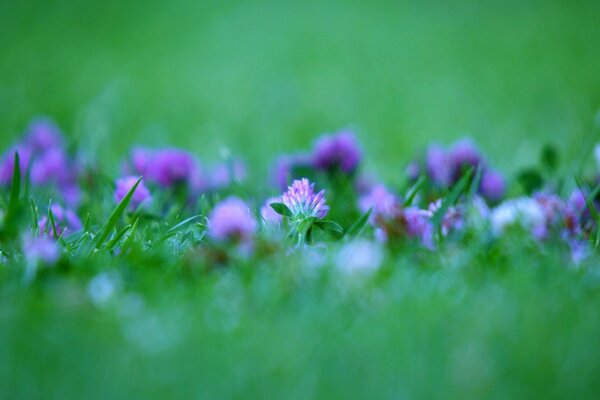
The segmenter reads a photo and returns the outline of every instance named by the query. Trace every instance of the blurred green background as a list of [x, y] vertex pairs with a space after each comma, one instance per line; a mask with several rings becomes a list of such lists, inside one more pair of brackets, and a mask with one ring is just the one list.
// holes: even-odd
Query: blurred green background
[[158, 1], [0, 1], [0, 144], [4, 147], [22, 131], [30, 117], [43, 113], [51, 116], [88, 151], [114, 166], [133, 143], [172, 144], [189, 148], [206, 160], [215, 160], [224, 147], [246, 158], [257, 176], [263, 173], [276, 153], [306, 148], [317, 134], [353, 125], [367, 149], [369, 167], [387, 178], [397, 177], [408, 158], [431, 141], [446, 142], [467, 134], [477, 140], [495, 164], [509, 174], [529, 163], [544, 142], [555, 143], [570, 160], [579, 155], [582, 138], [591, 132], [600, 101], [600, 1], [334, 1], [216, 1], [212, 2]]

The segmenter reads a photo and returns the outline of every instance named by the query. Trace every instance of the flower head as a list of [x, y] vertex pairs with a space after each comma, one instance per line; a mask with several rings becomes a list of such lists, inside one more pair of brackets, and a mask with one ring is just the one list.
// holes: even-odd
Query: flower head
[[314, 217], [318, 219], [322, 219], [327, 215], [329, 208], [326, 204], [326, 200], [324, 196], [324, 189], [317, 193], [314, 190], [314, 183], [310, 183], [306, 177], [301, 179], [293, 181], [288, 190], [282, 197], [282, 201], [288, 208], [291, 212], [294, 218], [305, 218]]
[[125, 172], [128, 174], [132, 173], [137, 174], [144, 176], [147, 175], [150, 164], [151, 165], [154, 154], [152, 150], [144, 147], [136, 147], [131, 150], [129, 162], [131, 166], [130, 170], [128, 164]]
[[483, 197], [492, 202], [496, 202], [501, 200], [504, 195], [506, 188], [506, 184], [504, 179], [502, 175], [498, 172], [491, 170], [486, 170], [483, 174], [481, 178], [480, 187], [480, 191]]
[[216, 241], [225, 242], [231, 241], [236, 242], [248, 242], [256, 232], [257, 226], [256, 221], [249, 208], [241, 199], [232, 196], [222, 201], [215, 206], [209, 216], [209, 224], [208, 235]]
[[63, 144], [63, 138], [59, 128], [55, 125], [53, 121], [47, 118], [42, 117], [34, 120], [28, 126], [25, 140], [25, 144], [33, 151], [37, 153], [40, 152], [45, 152], [51, 149], [62, 148]]
[[62, 148], [55, 148], [47, 151], [35, 159], [31, 167], [31, 182], [37, 185], [42, 185], [51, 183], [55, 183], [59, 185], [70, 183], [76, 180], [74, 169], [71, 164], [71, 161]]
[[471, 166], [474, 167], [478, 166], [483, 163], [483, 157], [475, 144], [469, 139], [462, 139], [454, 143], [450, 151], [450, 156], [455, 175], [460, 176], [463, 168]]
[[445, 149], [438, 145], [431, 145], [427, 151], [425, 160], [427, 173], [431, 179], [436, 185], [443, 186], [447, 186], [451, 184], [452, 172], [451, 160]]
[[403, 210], [402, 222], [403, 222], [405, 233], [408, 237], [419, 239], [422, 245], [430, 249], [434, 247], [433, 234], [433, 226], [431, 222], [430, 214], [427, 210], [423, 210], [416, 207], [408, 207]]
[[333, 170], [338, 169], [345, 173], [349, 174], [356, 170], [362, 158], [361, 151], [355, 136], [350, 130], [345, 130], [333, 135], [326, 135], [319, 138], [315, 143], [313, 151], [313, 163], [316, 168], [323, 170]]
[[[114, 195], [115, 202], [119, 203], [127, 194], [131, 190], [138, 180], [138, 177], [132, 176], [127, 176], [117, 180]], [[137, 209], [142, 203], [150, 199], [151, 195], [148, 189], [144, 184], [143, 179], [138, 185], [132, 196], [129, 205], [129, 209], [133, 210]]]
[[359, 198], [359, 207], [362, 212], [366, 212], [370, 209], [372, 209], [370, 220], [373, 224], [378, 219], [388, 220], [394, 218], [400, 214], [402, 210], [400, 200], [398, 196], [388, 191], [384, 185], [380, 184], [374, 186], [368, 194]]
[[198, 167], [192, 155], [182, 150], [173, 148], [171, 149], [164, 149], [159, 151], [153, 156], [150, 164], [147, 169], [148, 179], [152, 180], [161, 186], [168, 187], [180, 183], [188, 183], [191, 177], [195, 174]]

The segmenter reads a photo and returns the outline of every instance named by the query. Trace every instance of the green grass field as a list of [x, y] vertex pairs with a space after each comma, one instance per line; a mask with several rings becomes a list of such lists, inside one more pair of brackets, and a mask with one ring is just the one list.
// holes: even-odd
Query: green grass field
[[[537, 163], [539, 150], [549, 142], [561, 151], [561, 175], [570, 178], [600, 120], [600, 1], [413, 2], [315, 1], [107, 2], [38, 1], [0, 1], [0, 149], [4, 150], [20, 135], [30, 119], [39, 114], [52, 116], [84, 154], [99, 161], [113, 177], [132, 144], [173, 145], [188, 149], [207, 162], [219, 161], [227, 151], [248, 161], [250, 179], [262, 190], [276, 154], [307, 148], [319, 134], [353, 126], [365, 150], [365, 168], [394, 186], [403, 182], [405, 165], [430, 142], [447, 143], [465, 135], [473, 138], [510, 180], [522, 168]], [[344, 278], [327, 267], [306, 270], [306, 254], [276, 254], [260, 265], [243, 265], [208, 273], [196, 270], [189, 259], [171, 259], [174, 250], [139, 255], [135, 262], [103, 257], [42, 277], [32, 285], [25, 285], [15, 272], [0, 264], [0, 398], [279, 398], [599, 398], [600, 389], [600, 271], [596, 255], [580, 269], [571, 268], [561, 249], [540, 248], [517, 234], [502, 243], [502, 253], [485, 253], [476, 243], [466, 249], [450, 244], [435, 252], [407, 250], [387, 257], [381, 270], [371, 279]], [[102, 300], [103, 281], [89, 282], [101, 272], [115, 292]]]

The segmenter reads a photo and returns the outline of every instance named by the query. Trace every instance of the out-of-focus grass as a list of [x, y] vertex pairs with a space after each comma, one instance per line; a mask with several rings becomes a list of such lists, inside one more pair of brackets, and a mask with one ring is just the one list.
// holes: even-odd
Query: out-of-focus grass
[[225, 270], [186, 281], [180, 272], [173, 274], [146, 265], [135, 268], [119, 267], [123, 278], [116, 293], [98, 309], [89, 299], [85, 281], [49, 276], [28, 290], [6, 283], [0, 292], [0, 341], [2, 353], [0, 391], [3, 398], [198, 398], [519, 398], [595, 398], [600, 388], [599, 333], [600, 277], [596, 269], [566, 270], [557, 254], [523, 253], [516, 252], [504, 258], [490, 258], [484, 267], [460, 252], [455, 259], [428, 257], [429, 269], [415, 264], [414, 254], [388, 264], [374, 279], [355, 279], [320, 270], [299, 269], [298, 257], [283, 257], [245, 272], [239, 269]]
[[207, 159], [217, 158], [221, 146], [248, 157], [253, 169], [262, 172], [275, 153], [306, 146], [316, 134], [349, 125], [357, 126], [375, 171], [389, 178], [396, 177], [408, 156], [432, 140], [445, 141], [467, 134], [478, 140], [496, 163], [509, 173], [526, 164], [543, 142], [554, 142], [571, 158], [579, 155], [581, 139], [591, 130], [600, 101], [600, 27], [596, 20], [600, 10], [598, 1], [461, 2], [396, 2], [330, 1], [280, 2], [267, 0], [243, 2], [138, 2], [4, 1], [0, 6], [0, 132], [4, 146], [21, 130], [31, 116], [42, 112], [53, 116], [90, 151], [109, 161], [117, 161], [134, 141], [185, 146]]

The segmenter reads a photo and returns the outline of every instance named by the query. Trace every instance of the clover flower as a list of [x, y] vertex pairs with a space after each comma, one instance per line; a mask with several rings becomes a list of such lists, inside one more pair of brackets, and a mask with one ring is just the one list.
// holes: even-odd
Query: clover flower
[[362, 158], [361, 150], [353, 133], [349, 130], [345, 130], [333, 135], [325, 135], [321, 137], [315, 142], [312, 155], [312, 162], [317, 169], [329, 171], [335, 170], [339, 170], [347, 174], [354, 172], [357, 168]]
[[404, 232], [409, 238], [415, 238], [419, 239], [422, 245], [431, 249], [434, 247], [433, 233], [433, 226], [431, 222], [431, 214], [429, 211], [420, 209], [416, 207], [408, 207], [403, 210], [402, 218], [401, 219]]
[[222, 201], [215, 206], [208, 218], [209, 222], [208, 235], [214, 240], [220, 242], [247, 242], [251, 240], [256, 231], [257, 227], [256, 221], [249, 208], [242, 200], [233, 196]]
[[368, 194], [360, 197], [358, 201], [359, 208], [362, 212], [366, 212], [371, 209], [370, 221], [373, 225], [376, 220], [388, 220], [397, 217], [402, 211], [400, 200], [398, 196], [388, 191], [384, 185], [380, 184], [374, 186]]
[[185, 184], [196, 189], [204, 188], [204, 184], [200, 168], [194, 157], [189, 153], [183, 150], [176, 148], [167, 148], [158, 150], [154, 150], [142, 147], [137, 147], [132, 150], [130, 157], [129, 163], [125, 165], [124, 172], [129, 175], [132, 174], [138, 174], [144, 177], [147, 182], [151, 182], [165, 188], [174, 186], [180, 184]]
[[465, 167], [476, 167], [484, 164], [483, 156], [471, 139], [465, 138], [454, 143], [450, 150], [449, 155], [453, 170], [453, 177], [455, 180], [459, 179]]
[[58, 204], [52, 204], [50, 207], [55, 223], [54, 230], [47, 215], [43, 216], [38, 222], [38, 226], [41, 233], [48, 232], [49, 235], [53, 235], [55, 229], [56, 233], [55, 238], [65, 233], [71, 233], [82, 229], [82, 222], [73, 210], [64, 208]]
[[174, 149], [164, 149], [157, 152], [153, 158], [151, 163], [148, 167], [148, 179], [152, 179], [161, 186], [166, 187], [181, 183], [187, 183], [194, 173], [197, 167], [196, 163], [193, 157], [184, 150]]
[[[122, 201], [123, 199], [136, 183], [139, 178], [135, 176], [129, 176], [118, 179], [116, 182], [114, 194], [114, 200], [118, 203]], [[135, 210], [144, 202], [146, 202], [151, 199], [151, 195], [148, 189], [142, 180], [138, 185], [132, 196], [128, 207], [131, 210]]]
[[66, 184], [75, 181], [74, 169], [72, 168], [71, 161], [63, 149], [59, 148], [54, 148], [45, 152], [35, 159], [31, 167], [31, 181], [33, 184], [40, 185], [55, 183], [58, 185]]
[[51, 119], [45, 117], [41, 117], [33, 120], [29, 125], [26, 131], [25, 144], [28, 147], [35, 153], [40, 153], [45, 152], [51, 149], [62, 148], [64, 142], [61, 131]]
[[483, 197], [492, 202], [496, 202], [501, 200], [504, 195], [506, 188], [506, 184], [504, 179], [502, 175], [498, 172], [491, 170], [486, 170], [482, 175], [479, 190]]
[[425, 161], [427, 174], [436, 185], [441, 186], [447, 186], [451, 184], [452, 174], [452, 169], [451, 160], [445, 149], [438, 145], [433, 145], [428, 148]]
[[326, 204], [326, 200], [324, 196], [325, 190], [315, 193], [314, 189], [314, 183], [310, 183], [306, 177], [301, 179], [293, 181], [288, 190], [282, 197], [282, 202], [291, 211], [293, 219], [302, 219], [314, 217], [318, 219], [322, 219], [328, 214], [329, 208]]

